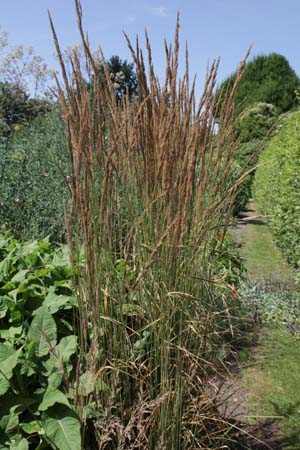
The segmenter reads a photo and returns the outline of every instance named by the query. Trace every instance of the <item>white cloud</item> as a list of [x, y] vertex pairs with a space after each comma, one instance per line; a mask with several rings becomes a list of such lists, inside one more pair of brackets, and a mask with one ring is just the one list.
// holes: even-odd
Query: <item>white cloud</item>
[[150, 14], [161, 17], [166, 17], [167, 15], [167, 8], [165, 6], [161, 5], [160, 6], [154, 7], [147, 7], [147, 10]]

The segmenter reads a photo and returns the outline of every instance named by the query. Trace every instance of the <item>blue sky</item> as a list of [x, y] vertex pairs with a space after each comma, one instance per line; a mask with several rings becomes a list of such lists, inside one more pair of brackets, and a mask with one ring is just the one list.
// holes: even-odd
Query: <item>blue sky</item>
[[[123, 29], [133, 40], [137, 34], [143, 39], [144, 29], [148, 30], [152, 43], [155, 67], [158, 74], [162, 77], [164, 70], [163, 39], [172, 40], [173, 36], [177, 11], [180, 11], [182, 56], [182, 65], [184, 65], [184, 45], [187, 40], [189, 48], [191, 73], [197, 73], [199, 88], [203, 82], [207, 65], [216, 57], [221, 56], [221, 64], [219, 72], [219, 82], [234, 71], [250, 44], [253, 43], [252, 56], [263, 53], [267, 54], [274, 51], [283, 54], [289, 61], [294, 70], [300, 75], [300, 0], [116, 0], [82, 0], [85, 27], [88, 32], [90, 41], [93, 47], [101, 45], [107, 58], [114, 54], [119, 54], [122, 58], [131, 59], [122, 33]], [[51, 12], [62, 47], [73, 45], [79, 42], [75, 19], [73, 0], [2, 0], [0, 24], [9, 34], [10, 44], [21, 44], [34, 47], [37, 52], [43, 56], [50, 66], [55, 65], [53, 44], [46, 10]]]

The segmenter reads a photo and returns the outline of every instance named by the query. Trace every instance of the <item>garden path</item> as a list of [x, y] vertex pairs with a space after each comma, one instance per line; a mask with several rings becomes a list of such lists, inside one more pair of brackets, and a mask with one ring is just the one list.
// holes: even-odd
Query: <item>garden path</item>
[[[222, 414], [238, 428], [237, 437], [238, 443], [237, 449], [264, 450], [300, 450], [300, 422], [294, 412], [296, 406], [298, 414], [300, 395], [296, 397], [298, 401], [293, 401], [291, 391], [300, 389], [295, 384], [300, 368], [300, 351], [298, 352], [299, 341], [285, 331], [280, 331], [274, 328], [258, 326], [255, 335], [252, 340], [250, 349], [246, 350], [246, 356], [241, 354], [237, 365], [231, 378], [224, 383], [221, 392], [221, 399], [227, 399], [220, 409]], [[266, 286], [271, 293], [287, 292], [295, 289], [293, 273], [273, 241], [272, 235], [264, 217], [257, 212], [255, 204], [252, 200], [248, 206], [247, 210], [242, 213], [237, 224], [232, 233], [240, 248], [240, 252], [245, 261], [251, 284], [258, 286]], [[288, 376], [289, 371], [291, 375], [291, 382], [284, 385], [284, 378]], [[273, 406], [272, 400], [277, 407], [276, 414], [270, 412]], [[278, 385], [274, 380], [274, 376], [278, 378]], [[282, 408], [285, 401], [288, 408]], [[289, 414], [289, 406], [293, 409]], [[275, 348], [280, 350], [277, 354]]]

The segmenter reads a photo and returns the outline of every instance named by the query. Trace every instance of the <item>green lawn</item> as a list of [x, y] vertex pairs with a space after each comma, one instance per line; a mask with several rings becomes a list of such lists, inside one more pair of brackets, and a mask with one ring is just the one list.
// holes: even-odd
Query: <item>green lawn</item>
[[[270, 229], [264, 221], [259, 219], [245, 225], [240, 226], [240, 229], [238, 239], [242, 244], [241, 253], [245, 260], [246, 267], [252, 280], [274, 280], [286, 283], [290, 281], [293, 278], [291, 270], [285, 260], [284, 260], [280, 250], [275, 246]], [[255, 204], [252, 202], [249, 206], [250, 213], [249, 211], [248, 215], [256, 216], [258, 213], [255, 208]]]
[[266, 329], [261, 336], [257, 349], [253, 352], [250, 365], [244, 372], [244, 378], [246, 386], [249, 390], [248, 405], [248, 412], [250, 421], [263, 418], [275, 418], [282, 431], [283, 450], [300, 450], [300, 343], [299, 339], [283, 330], [277, 329]]
[[[267, 317], [266, 322], [260, 329], [258, 345], [253, 348], [243, 374], [245, 385], [249, 390], [247, 405], [250, 424], [262, 418], [273, 418], [280, 427], [284, 450], [300, 450], [300, 332], [297, 337], [289, 332], [283, 318], [291, 313], [292, 317], [286, 321], [298, 320], [300, 313], [290, 307], [284, 300], [287, 293], [280, 291], [283, 287], [296, 295], [293, 279], [293, 273], [284, 259], [279, 249], [275, 245], [269, 227], [264, 221], [259, 219], [239, 227], [238, 234], [238, 240], [241, 244], [241, 254], [245, 259], [245, 263], [252, 283], [256, 284], [262, 280], [271, 282], [264, 295], [259, 304], [268, 313], [263, 316]], [[258, 215], [253, 202], [249, 207], [248, 216], [254, 216]]]

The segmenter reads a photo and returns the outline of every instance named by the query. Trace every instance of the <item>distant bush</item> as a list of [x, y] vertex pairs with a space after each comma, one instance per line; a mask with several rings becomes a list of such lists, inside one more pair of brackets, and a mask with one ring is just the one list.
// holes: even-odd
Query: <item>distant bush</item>
[[265, 137], [268, 132], [272, 127], [275, 123], [278, 116], [278, 112], [274, 105], [266, 103], [259, 102], [249, 107], [243, 111], [239, 118], [237, 125], [237, 134], [239, 138], [241, 143], [248, 142], [257, 139], [261, 139]]
[[240, 173], [250, 172], [243, 182], [239, 185], [238, 192], [236, 199], [234, 213], [237, 214], [244, 209], [252, 195], [252, 185], [255, 172], [254, 168], [257, 164], [261, 152], [264, 145], [265, 138], [268, 136], [268, 133], [276, 123], [278, 116], [277, 110], [272, 104], [262, 103], [258, 103], [247, 108], [240, 116], [237, 122], [237, 136], [240, 141], [240, 145], [235, 153], [235, 160]]
[[254, 193], [260, 210], [269, 216], [269, 222], [272, 228], [276, 242], [291, 263], [296, 266], [300, 266], [300, 205], [299, 201], [300, 195], [300, 112], [290, 113], [277, 127], [277, 130], [261, 155], [259, 162], [262, 165], [258, 168], [255, 176]]
[[249, 200], [252, 196], [252, 188], [253, 180], [255, 172], [254, 168], [257, 164], [259, 156], [263, 146], [263, 142], [257, 139], [248, 142], [242, 143], [237, 149], [234, 156], [235, 160], [235, 167], [233, 181], [238, 178], [243, 174], [249, 173], [240, 184], [239, 184], [235, 201], [234, 209], [233, 213], [236, 215], [243, 210], [246, 206]]
[[63, 204], [68, 199], [67, 184], [69, 177], [69, 163], [64, 126], [59, 113], [58, 109], [54, 108], [52, 112], [36, 118], [31, 125], [17, 126], [10, 136], [2, 137], [0, 143], [0, 156], [2, 163], [0, 174], [0, 187], [1, 191], [0, 208], [3, 227], [10, 229], [17, 238], [28, 240], [49, 236], [52, 241], [64, 241], [65, 235]]
[[24, 88], [21, 86], [10, 83], [4, 83], [0, 81], [0, 122], [4, 122], [8, 127], [3, 134], [3, 127], [0, 128], [0, 136], [7, 135], [10, 130], [16, 125], [24, 124], [32, 122], [35, 118], [48, 112], [51, 110], [51, 105], [49, 101], [45, 99], [31, 98]]

